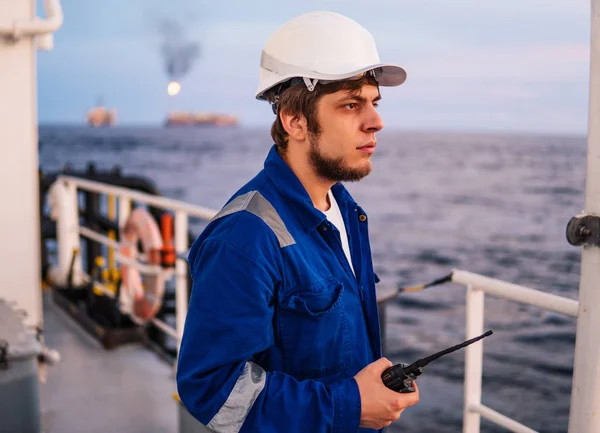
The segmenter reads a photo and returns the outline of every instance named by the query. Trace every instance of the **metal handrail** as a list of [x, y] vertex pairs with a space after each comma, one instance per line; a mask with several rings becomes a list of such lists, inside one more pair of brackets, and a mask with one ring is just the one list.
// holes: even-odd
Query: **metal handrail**
[[[115, 256], [116, 261], [117, 261], [133, 268], [139, 271], [143, 274], [154, 275], [161, 275], [167, 278], [173, 275], [173, 270], [165, 269], [158, 265], [148, 265], [143, 263], [138, 260], [127, 257], [117, 252], [116, 251]], [[79, 234], [87, 238], [104, 245], [117, 249], [124, 244], [112, 240], [105, 236], [86, 227], [79, 227]]]
[[[451, 275], [451, 281], [467, 287], [466, 330], [466, 338], [472, 338], [483, 333], [484, 315], [484, 293], [491, 295], [536, 306], [567, 315], [577, 317], [579, 302], [574, 300], [462, 270], [454, 269]], [[128, 215], [127, 209], [132, 200], [159, 208], [175, 211], [175, 247], [177, 254], [187, 251], [187, 231], [188, 219], [190, 215], [208, 220], [212, 219], [217, 212], [213, 210], [180, 201], [73, 177], [61, 176], [57, 181], [66, 182], [69, 187], [117, 197], [121, 201], [119, 221], [121, 227]], [[497, 412], [481, 403], [483, 351], [483, 344], [467, 346], [465, 355], [464, 412], [463, 433], [479, 433], [481, 417], [516, 433], [536, 433], [535, 431]], [[187, 262], [178, 259], [175, 270], [176, 284], [176, 329], [157, 319], [152, 321], [158, 328], [176, 339], [178, 348], [183, 331], [183, 326], [187, 312]], [[119, 247], [119, 243], [90, 229], [83, 227], [76, 227], [78, 236], [82, 235], [113, 248]], [[155, 268], [135, 263], [143, 271], [155, 272]], [[449, 281], [448, 276], [440, 280]]]
[[452, 275], [452, 281], [465, 286], [472, 286], [482, 290], [491, 295], [536, 306], [559, 313], [572, 316], [577, 317], [578, 313], [578, 301], [534, 289], [477, 274], [462, 270], [453, 270]]
[[539, 433], [534, 430], [506, 416], [501, 414], [482, 404], [478, 405], [472, 405], [466, 409], [470, 411], [479, 413], [483, 417], [490, 421], [515, 433]]
[[[71, 251], [79, 246], [81, 236], [117, 250], [123, 244], [86, 227], [80, 227], [76, 212], [77, 206], [77, 189], [115, 197], [118, 201], [118, 225], [122, 228], [130, 214], [130, 209], [132, 201], [165, 210], [174, 212], [174, 246], [177, 257], [188, 251], [188, 229], [190, 216], [207, 220], [211, 220], [218, 211], [194, 205], [181, 201], [154, 195], [126, 188], [110, 185], [66, 175], [60, 175], [56, 181], [64, 185], [66, 192], [63, 199], [68, 206], [62, 208], [63, 213], [59, 231], [62, 235], [59, 241], [59, 250]], [[183, 260], [176, 260], [175, 269], [164, 270], [159, 266], [146, 265], [138, 260], [125, 257], [117, 252], [114, 257], [119, 262], [124, 263], [137, 269], [141, 272], [151, 274], [162, 274], [167, 277], [175, 277], [176, 325], [175, 329], [157, 319], [152, 321], [159, 329], [176, 339], [178, 350], [187, 313], [188, 293], [188, 279], [187, 262]], [[99, 290], [105, 291], [103, 287], [96, 285]], [[57, 215], [60, 222], [61, 218], [60, 210]]]
[[150, 194], [133, 190], [127, 188], [109, 185], [94, 181], [79, 178], [65, 175], [60, 175], [56, 181], [63, 181], [72, 183], [81, 189], [102, 194], [113, 195], [119, 197], [123, 197], [155, 207], [167, 210], [178, 211], [182, 211], [191, 216], [209, 220], [213, 218], [218, 212], [212, 209], [188, 203], [183, 201]]
[[[578, 317], [579, 301], [555, 295], [462, 270], [452, 270], [452, 281], [467, 287], [466, 306], [466, 339], [472, 338], [484, 332], [484, 297], [485, 293], [498, 297], [535, 306], [567, 315]], [[467, 346], [465, 356], [464, 401], [463, 418], [463, 433], [479, 433], [481, 416], [486, 419], [515, 433], [537, 433], [536, 431], [508, 417], [497, 412], [481, 403], [482, 385], [483, 343]]]

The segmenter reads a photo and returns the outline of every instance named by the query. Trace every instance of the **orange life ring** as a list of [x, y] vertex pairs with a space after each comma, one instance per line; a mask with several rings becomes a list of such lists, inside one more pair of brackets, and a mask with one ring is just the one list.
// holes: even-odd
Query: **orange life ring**
[[[161, 307], [165, 288], [165, 279], [162, 274], [144, 275], [143, 283], [139, 270], [121, 262], [121, 297], [125, 297], [130, 305], [132, 317], [138, 321], [146, 321], [152, 319], [157, 313]], [[121, 244], [119, 249], [121, 254], [126, 257], [135, 260], [138, 254], [137, 243], [141, 240], [143, 250], [147, 257], [150, 265], [161, 265], [161, 251], [163, 244], [160, 231], [153, 217], [146, 209], [139, 207], [132, 212], [121, 230]]]

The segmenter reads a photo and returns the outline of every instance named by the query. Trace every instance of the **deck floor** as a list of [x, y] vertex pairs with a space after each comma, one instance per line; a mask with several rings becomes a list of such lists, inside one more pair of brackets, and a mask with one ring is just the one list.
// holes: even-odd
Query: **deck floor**
[[40, 383], [41, 408], [44, 433], [105, 433], [109, 432], [138, 433], [176, 433], [178, 429], [177, 418], [177, 404], [171, 396], [176, 390], [173, 368], [151, 351], [137, 344], [126, 345], [113, 350], [107, 351], [54, 303], [49, 295], [45, 294], [44, 301], [45, 340], [48, 347], [60, 351], [61, 361], [48, 369], [46, 383]]

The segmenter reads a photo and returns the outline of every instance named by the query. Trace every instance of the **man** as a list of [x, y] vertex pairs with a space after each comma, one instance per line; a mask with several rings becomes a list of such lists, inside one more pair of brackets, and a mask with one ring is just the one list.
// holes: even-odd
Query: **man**
[[257, 99], [271, 102], [276, 118], [271, 131], [275, 144], [266, 158], [264, 169], [236, 193], [208, 225], [192, 247], [189, 257], [193, 286], [179, 357], [177, 379], [180, 400], [194, 417], [216, 432], [271, 432], [302, 433], [375, 431], [398, 419], [403, 409], [418, 402], [419, 393], [398, 394], [382, 385], [381, 373], [392, 364], [382, 356], [375, 289], [376, 277], [373, 270], [366, 216], [340, 182], [359, 180], [371, 171], [371, 157], [376, 147], [376, 133], [384, 127], [376, 108], [380, 98], [379, 85], [394, 86], [402, 84], [407, 76], [401, 67], [380, 63], [372, 36], [354, 21], [332, 12], [315, 12], [296, 17], [274, 33], [263, 50]]

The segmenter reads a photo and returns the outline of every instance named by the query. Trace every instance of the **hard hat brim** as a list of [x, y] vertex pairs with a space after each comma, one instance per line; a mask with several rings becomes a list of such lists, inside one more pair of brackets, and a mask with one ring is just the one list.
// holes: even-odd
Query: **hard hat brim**
[[288, 80], [299, 76], [314, 79], [329, 81], [340, 81], [348, 79], [360, 74], [371, 70], [380, 68], [381, 72], [376, 78], [380, 86], [391, 87], [402, 85], [406, 81], [407, 75], [406, 71], [398, 65], [383, 63], [378, 64], [372, 65], [344, 74], [336, 74], [336, 75], [316, 73], [308, 73], [300, 75], [296, 73], [282, 75], [275, 72], [266, 71], [261, 81], [255, 94], [256, 99], [261, 100], [265, 100], [264, 95], [267, 91], [275, 86]]

